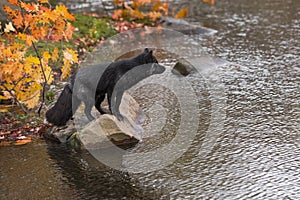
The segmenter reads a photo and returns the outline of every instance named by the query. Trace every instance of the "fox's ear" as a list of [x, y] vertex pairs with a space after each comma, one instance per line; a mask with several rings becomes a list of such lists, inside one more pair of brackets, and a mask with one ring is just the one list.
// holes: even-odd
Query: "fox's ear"
[[146, 47], [144, 50], [145, 53], [148, 53], [149, 51], [148, 47], [147, 49]]
[[150, 49], [149, 54], [153, 55], [153, 51], [151, 50]]

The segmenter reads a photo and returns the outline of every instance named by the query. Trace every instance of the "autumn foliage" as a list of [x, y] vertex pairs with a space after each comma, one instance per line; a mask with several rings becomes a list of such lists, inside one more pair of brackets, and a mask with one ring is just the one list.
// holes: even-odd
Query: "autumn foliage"
[[[132, 1], [118, 0], [114, 0], [114, 4], [122, 8], [118, 9], [113, 13], [112, 18], [116, 20], [119, 20], [124, 18], [137, 19], [143, 19], [147, 18], [153, 21], [154, 21], [164, 15], [168, 15], [169, 4], [167, 3], [162, 2], [159, 0], [136, 0]], [[150, 7], [150, 10], [146, 12], [140, 11], [146, 6]]]
[[[12, 6], [4, 6], [3, 9], [7, 14], [9, 19], [8, 23], [0, 25], [0, 32], [1, 36], [0, 41], [0, 99], [12, 99], [21, 106], [23, 110], [35, 108], [39, 105], [41, 97], [43, 97], [46, 85], [52, 83], [53, 79], [52, 67], [61, 63], [61, 79], [67, 77], [71, 68], [71, 64], [78, 62], [77, 54], [74, 50], [66, 48], [61, 50], [55, 47], [51, 47], [51, 44], [63, 41], [71, 40], [74, 29], [70, 22], [75, 19], [68, 11], [64, 5], [58, 5], [53, 9], [47, 0], [39, 0], [35, 3], [29, 3], [19, 0], [7, 0]], [[50, 45], [38, 45], [42, 42]], [[61, 62], [57, 62], [60, 58]]]
[[[169, 8], [169, 2], [168, 0], [163, 2], [160, 0], [114, 0], [115, 5], [121, 7], [115, 11], [112, 16], [113, 19], [118, 20], [128, 19], [133, 20], [148, 19], [152, 21], [155, 21], [163, 16], [166, 16], [171, 15], [175, 18], [183, 18], [187, 16], [189, 7], [185, 7], [176, 12], [175, 12], [174, 8], [171, 10]], [[210, 4], [214, 7], [214, 0], [202, 0], [202, 1]], [[170, 10], [171, 12], [169, 13]]]

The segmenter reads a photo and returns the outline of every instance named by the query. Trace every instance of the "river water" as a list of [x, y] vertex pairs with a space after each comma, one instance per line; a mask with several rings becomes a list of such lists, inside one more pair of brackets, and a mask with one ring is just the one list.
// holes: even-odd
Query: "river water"
[[[199, 128], [191, 145], [181, 157], [163, 169], [155, 171], [135, 174], [113, 170], [100, 163], [84, 150], [75, 150], [65, 145], [39, 142], [19, 147], [6, 147], [0, 149], [1, 163], [1, 199], [300, 199], [300, 80], [299, 76], [300, 70], [299, 56], [300, 52], [300, 2], [289, 0], [267, 0], [263, 1], [231, 0], [217, 1], [214, 8], [195, 1], [176, 1], [176, 5], [189, 4], [192, 15], [187, 20], [201, 24], [219, 31], [215, 35], [197, 38], [204, 50], [214, 57], [230, 62], [216, 69], [220, 75], [224, 91], [226, 103], [222, 109], [224, 116], [222, 130], [218, 130], [218, 137], [212, 149], [203, 156], [200, 151], [204, 141], [203, 132], [209, 128], [204, 124], [211, 123], [205, 114], [201, 115]], [[155, 147], [163, 138], [156, 138], [143, 141], [138, 147], [137, 152], [149, 147], [149, 140]], [[173, 130], [171, 126], [165, 128], [164, 139], [169, 142], [175, 134], [168, 135], [168, 130]], [[204, 97], [203, 104], [208, 101], [207, 106], [212, 108], [209, 95], [202, 91]], [[154, 98], [151, 91], [142, 98]], [[207, 108], [200, 108], [199, 112], [205, 112]], [[176, 125], [176, 115], [171, 115]], [[177, 106], [176, 100], [171, 104]]]

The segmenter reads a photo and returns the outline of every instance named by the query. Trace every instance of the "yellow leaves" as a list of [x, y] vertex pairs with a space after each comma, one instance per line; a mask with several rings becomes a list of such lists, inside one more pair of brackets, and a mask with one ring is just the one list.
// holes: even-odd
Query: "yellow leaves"
[[30, 55], [30, 56], [26, 58], [26, 61], [31, 64], [40, 64], [39, 60], [40, 59], [34, 56]]
[[51, 10], [47, 8], [43, 8], [44, 10], [43, 16], [47, 19], [53, 22], [55, 22], [57, 20], [58, 16], [59, 15], [54, 15], [52, 11]]
[[52, 53], [52, 57], [51, 58], [53, 62], [56, 62], [58, 60], [59, 56], [58, 48], [56, 47], [55, 47]]
[[49, 60], [51, 57], [52, 56], [48, 53], [50, 52], [44, 51], [43, 54], [43, 58], [47, 60]]
[[152, 3], [152, 0], [136, 0], [132, 2], [132, 7], [135, 8], [139, 8], [145, 5], [145, 4], [149, 4]]
[[65, 79], [70, 72], [71, 70], [71, 64], [69, 60], [65, 59], [63, 61], [64, 65], [63, 65], [61, 70], [62, 72], [60, 79], [62, 80]]
[[51, 84], [52, 83], [54, 79], [52, 75], [52, 70], [50, 66], [46, 66], [44, 69], [45, 76], [47, 80], [46, 79], [47, 84]]
[[64, 65], [63, 65], [61, 70], [62, 72], [61, 76], [61, 80], [65, 79], [67, 77], [71, 70], [71, 63], [78, 62], [78, 60], [77, 56], [78, 56], [73, 50], [69, 49], [68, 49], [64, 51], [64, 57], [63, 61]]
[[168, 15], [169, 4], [167, 3], [163, 3], [159, 1], [157, 1], [154, 5], [152, 9], [152, 11], [162, 11], [164, 15]]
[[162, 15], [161, 13], [156, 11], [153, 11], [149, 13], [149, 17], [151, 21], [155, 21], [159, 18], [163, 16]]
[[2, 62], [3, 63], [10, 61], [17, 61], [25, 55], [25, 52], [27, 49], [24, 44], [20, 44], [20, 43], [15, 42], [13, 43], [8, 45], [4, 45], [4, 44], [1, 46], [2, 50], [0, 52], [1, 52], [0, 63]]
[[178, 11], [178, 13], [173, 17], [178, 18], [183, 18], [187, 16], [188, 11], [188, 7], [186, 7], [182, 9]]
[[[115, 11], [112, 15], [113, 20], [123, 20], [124, 18], [128, 20], [132, 20], [148, 18], [152, 21], [155, 21], [163, 16], [163, 15], [168, 16], [169, 14], [169, 5], [168, 1], [164, 2], [160, 0], [135, 0], [131, 1], [115, 0], [114, 3], [116, 5], [122, 5], [123, 9], [119, 9]], [[177, 12], [176, 14], [171, 14], [176, 18], [183, 18], [187, 16], [188, 12], [188, 7], [185, 7]], [[202, 1], [208, 2], [213, 5], [214, 5], [214, 0], [204, 0]], [[148, 10], [147, 12], [143, 12], [140, 10]], [[150, 5], [150, 9], [149, 11], [149, 7]]]
[[49, 3], [49, 1], [47, 0], [38, 0], [39, 3]]
[[27, 36], [26, 38], [26, 36], [27, 35], [19, 32], [18, 34], [18, 38], [21, 40], [26, 41]]
[[70, 72], [71, 68], [71, 64], [76, 63], [78, 63], [78, 54], [73, 50], [68, 48], [63, 52], [64, 56], [63, 62], [64, 64], [61, 71], [62, 71], [61, 77], [59, 78], [63, 79], [67, 77]]
[[[9, 18], [9, 23], [3, 25], [4, 32], [0, 32], [3, 37], [0, 38], [0, 79], [1, 81], [0, 90], [5, 93], [0, 98], [15, 98], [20, 102], [30, 109], [34, 108], [39, 104], [41, 95], [42, 85], [47, 84], [51, 84], [53, 80], [53, 75], [51, 65], [62, 65], [62, 78], [67, 77], [70, 72], [71, 65], [78, 62], [78, 55], [73, 49], [65, 49], [62, 54], [57, 47], [50, 53], [51, 47], [47, 48], [42, 45], [35, 45], [43, 49], [39, 50], [33, 49], [33, 43], [38, 44], [41, 40], [54, 42], [63, 40], [67, 41], [72, 38], [74, 28], [68, 20], [74, 20], [74, 16], [70, 14], [64, 5], [58, 5], [53, 10], [47, 0], [40, 0], [31, 3], [27, 3], [22, 0], [7, 0], [12, 6], [4, 6], [4, 10], [7, 14]], [[63, 55], [62, 59], [58, 58]], [[7, 94], [13, 94], [11, 96]]]
[[143, 13], [138, 10], [130, 9], [129, 12], [130, 16], [135, 19], [143, 19], [145, 17]]
[[75, 20], [75, 17], [68, 12], [68, 9], [63, 5], [61, 4], [57, 6], [56, 7], [54, 11], [57, 15], [64, 17], [66, 19], [73, 21]]
[[[0, 100], [6, 100], [12, 98], [12, 97], [8, 91], [2, 91], [3, 95], [0, 94]], [[1, 87], [0, 89], [2, 90]]]
[[[17, 97], [19, 101], [26, 105], [27, 108], [31, 109], [38, 105], [40, 97], [40, 92], [42, 88], [41, 84], [38, 83], [33, 81], [28, 80], [25, 82], [24, 80], [24, 84], [26, 84], [26, 87], [22, 87], [23, 89], [18, 91], [16, 94]], [[20, 86], [22, 85], [20, 84], [19, 84]]]
[[78, 54], [73, 50], [68, 48], [63, 52], [64, 56], [64, 59], [68, 60], [69, 62], [73, 64], [74, 63], [78, 63]]

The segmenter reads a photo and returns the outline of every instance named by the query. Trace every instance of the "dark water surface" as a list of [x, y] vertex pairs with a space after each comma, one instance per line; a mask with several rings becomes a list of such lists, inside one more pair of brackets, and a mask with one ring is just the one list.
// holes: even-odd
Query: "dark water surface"
[[[94, 159], [85, 151], [76, 151], [64, 145], [39, 143], [16, 147], [0, 148], [1, 166], [0, 176], [1, 180], [0, 199], [296, 199], [300, 199], [300, 77], [300, 2], [295, 0], [256, 0], [252, 1], [242, 0], [230, 0], [217, 1], [217, 5], [213, 8], [196, 1], [190, 1], [192, 16], [188, 19], [195, 23], [201, 22], [206, 26], [218, 30], [217, 35], [199, 38], [204, 48], [209, 54], [231, 62], [231, 64], [224, 65], [218, 69], [225, 87], [226, 105], [223, 109], [226, 114], [223, 130], [219, 134], [218, 141], [214, 147], [204, 158], [199, 151], [203, 141], [202, 133], [206, 126], [200, 126], [198, 133], [189, 149], [176, 161], [164, 169], [152, 172], [137, 174], [130, 174], [109, 169]], [[160, 138], [155, 138], [151, 141], [154, 146], [160, 144]], [[209, 123], [202, 118], [203, 124]], [[142, 143], [138, 148], [144, 148]], [[178, 4], [185, 3], [177, 0]], [[147, 95], [152, 96], [150, 91]]]

